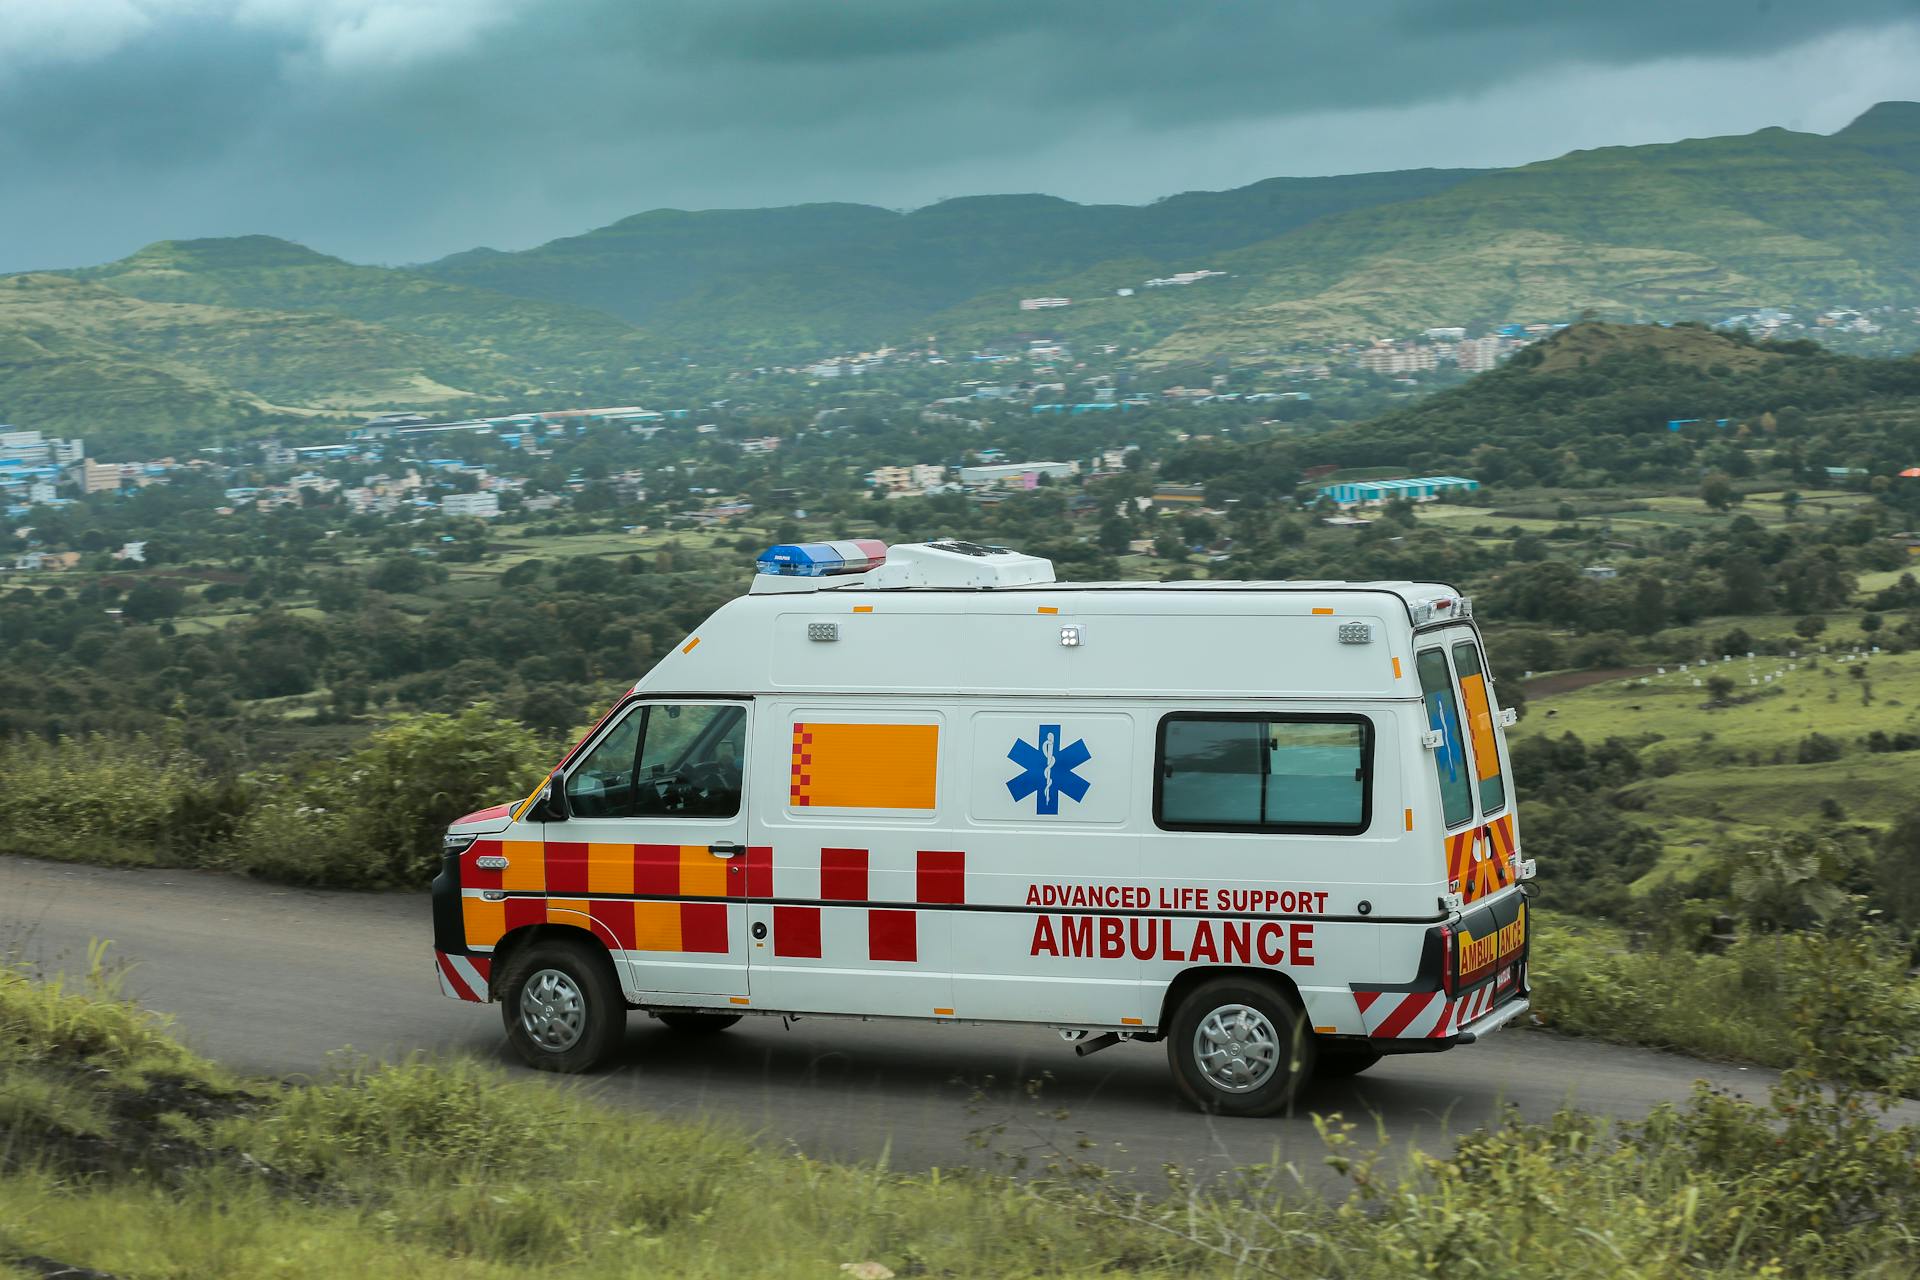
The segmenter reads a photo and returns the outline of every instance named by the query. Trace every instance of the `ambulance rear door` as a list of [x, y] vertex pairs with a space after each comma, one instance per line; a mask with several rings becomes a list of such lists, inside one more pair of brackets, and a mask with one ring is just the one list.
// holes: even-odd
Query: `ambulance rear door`
[[1428, 730], [1439, 737], [1432, 753], [1444, 839], [1447, 888], [1468, 905], [1511, 889], [1518, 883], [1517, 863], [1518, 848], [1510, 783], [1498, 725], [1499, 716], [1479, 639], [1470, 626], [1458, 625], [1422, 634], [1416, 642], [1415, 667], [1424, 703]]

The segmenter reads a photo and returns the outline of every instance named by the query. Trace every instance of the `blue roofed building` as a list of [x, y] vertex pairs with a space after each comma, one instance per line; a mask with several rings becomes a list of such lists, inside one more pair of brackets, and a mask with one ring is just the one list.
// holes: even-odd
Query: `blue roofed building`
[[1317, 488], [1315, 496], [1330, 499], [1342, 507], [1380, 505], [1396, 499], [1416, 502], [1433, 501], [1449, 493], [1470, 493], [1479, 490], [1479, 481], [1454, 475], [1425, 477], [1351, 481], [1324, 485]]

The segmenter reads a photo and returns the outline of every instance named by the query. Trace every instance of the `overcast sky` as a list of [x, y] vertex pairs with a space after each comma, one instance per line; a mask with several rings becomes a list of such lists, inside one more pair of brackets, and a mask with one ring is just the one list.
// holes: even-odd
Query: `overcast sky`
[[1140, 202], [1180, 190], [1231, 187], [1269, 176], [1520, 163], [1586, 147], [1748, 131], [1770, 125], [1830, 133], [1877, 100], [1920, 99], [1920, 0], [1607, 0], [494, 0], [0, 0], [0, 271], [104, 262], [156, 239], [268, 232], [363, 262], [417, 262], [481, 244], [518, 249], [654, 207], [740, 207], [845, 199], [904, 209], [958, 194], [1042, 191], [1085, 201]]

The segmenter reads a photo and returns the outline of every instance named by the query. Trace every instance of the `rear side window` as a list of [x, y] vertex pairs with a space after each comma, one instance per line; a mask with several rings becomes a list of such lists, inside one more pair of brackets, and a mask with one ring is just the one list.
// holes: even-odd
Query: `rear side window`
[[1445, 654], [1439, 648], [1421, 651], [1415, 661], [1423, 696], [1429, 727], [1441, 734], [1442, 740], [1434, 755], [1443, 806], [1444, 824], [1449, 827], [1468, 821], [1473, 815], [1473, 803], [1457, 703]]
[[1491, 691], [1477, 645], [1470, 641], [1454, 644], [1453, 658], [1472, 745], [1481, 812], [1491, 813], [1501, 807], [1505, 800], [1505, 782], [1494, 730], [1494, 707]]
[[1290, 831], [1352, 834], [1364, 831], [1369, 823], [1372, 743], [1371, 722], [1363, 717], [1277, 717], [1252, 714], [1176, 713], [1161, 720], [1156, 763], [1155, 813], [1158, 826], [1172, 830]]

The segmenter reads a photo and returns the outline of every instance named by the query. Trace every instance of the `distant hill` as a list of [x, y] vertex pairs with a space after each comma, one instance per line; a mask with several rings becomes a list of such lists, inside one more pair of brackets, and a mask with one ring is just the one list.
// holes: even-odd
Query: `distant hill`
[[598, 230], [513, 254], [480, 248], [420, 268], [438, 279], [601, 310], [646, 328], [660, 343], [683, 346], [744, 345], [789, 351], [869, 345], [909, 336], [929, 318], [991, 289], [1021, 290], [1118, 257], [1173, 263], [1259, 241], [1327, 215], [1421, 198], [1448, 189], [1478, 171], [1421, 170], [1322, 178], [1277, 178], [1230, 191], [1179, 194], [1146, 206], [1082, 205], [1039, 194], [952, 199], [905, 214], [856, 204], [820, 204], [761, 210], [651, 211]]
[[[1920, 103], [1882, 103], [1831, 137], [1769, 128], [1749, 135], [1592, 150], [1506, 170], [1408, 172], [1262, 182], [1236, 191], [1180, 195], [1146, 206], [1083, 206], [1041, 195], [955, 199], [902, 215], [858, 204], [711, 212], [656, 211], [516, 254], [477, 249], [421, 268], [437, 278], [601, 310], [647, 329], [651, 350], [697, 348], [790, 354], [901, 339], [925, 332], [980, 343], [1034, 331], [1145, 346], [1147, 363], [1243, 356], [1302, 341], [1359, 339], [1433, 325], [1570, 319], [1589, 307], [1616, 319], [1707, 317], [1764, 304], [1909, 302], [1920, 289]], [[1229, 273], [1188, 287], [1143, 289], [1146, 278], [1202, 267]], [[1074, 306], [1037, 315], [1017, 310], [1020, 297], [1038, 295], [1071, 297]]]
[[[363, 409], [452, 407], [497, 397], [624, 395], [630, 367], [689, 356], [704, 363], [781, 361], [933, 335], [961, 347], [1041, 335], [1122, 344], [1142, 366], [1280, 359], [1290, 347], [1405, 333], [1429, 326], [1570, 320], [1589, 310], [1609, 320], [1712, 318], [1762, 305], [1912, 305], [1920, 295], [1920, 103], [1882, 103], [1831, 137], [1768, 129], [1744, 136], [1593, 150], [1506, 170], [1428, 170], [1264, 181], [1230, 191], [1185, 193], [1143, 206], [1085, 205], [1042, 195], [970, 196], [903, 213], [849, 203], [699, 212], [657, 210], [519, 253], [478, 249], [410, 270], [357, 265], [269, 236], [161, 242], [103, 267], [0, 278], [0, 355], [41, 351], [64, 364], [0, 360], [0, 419], [115, 431], [142, 386], [179, 410], [159, 415], [187, 425], [231, 412], [349, 414]], [[1186, 286], [1145, 288], [1147, 279], [1203, 268], [1224, 273]], [[1020, 298], [1070, 297], [1064, 309], [1021, 312]]]
[[[1920, 104], [1882, 104], [1831, 137], [1768, 129], [1750, 135], [1579, 152], [1541, 163], [1479, 174], [1425, 198], [1337, 214], [1211, 261], [1233, 278], [1127, 298], [1112, 296], [1126, 271], [1104, 267], [1052, 285], [1059, 294], [1086, 300], [1048, 317], [1054, 331], [1148, 341], [1150, 363], [1246, 353], [1298, 341], [1366, 339], [1433, 325], [1568, 320], [1589, 307], [1617, 319], [1715, 317], [1732, 310], [1779, 303], [1910, 303], [1920, 292]], [[996, 293], [946, 317], [971, 335], [1004, 328], [1013, 297]]]

